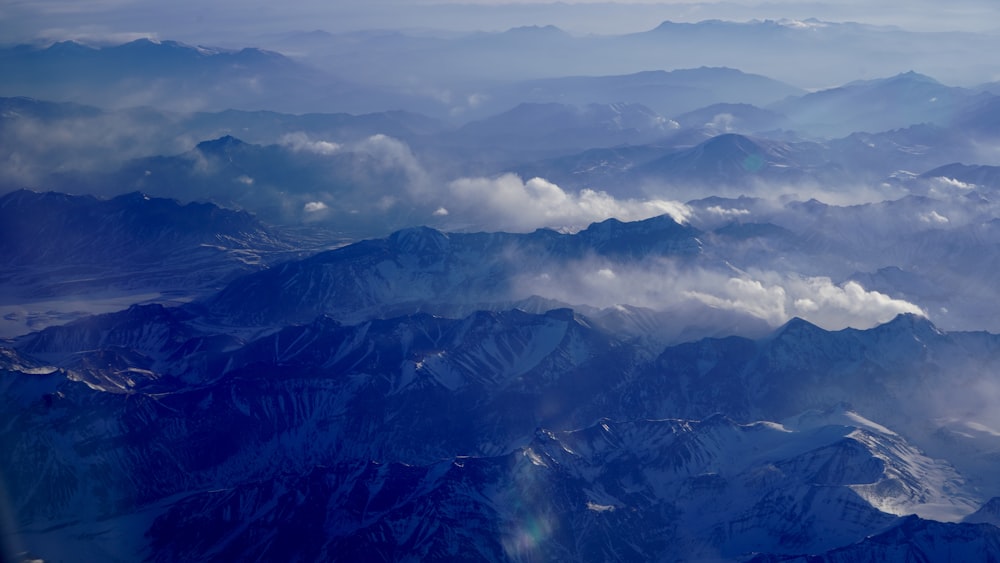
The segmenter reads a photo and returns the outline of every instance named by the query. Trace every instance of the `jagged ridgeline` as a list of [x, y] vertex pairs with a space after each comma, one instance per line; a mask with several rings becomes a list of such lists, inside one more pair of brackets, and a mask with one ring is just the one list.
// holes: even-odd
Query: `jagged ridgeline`
[[0, 7], [0, 232], [0, 561], [489, 561], [826, 562], [1000, 561], [1000, 379], [1000, 243], [1000, 96], [994, 6], [983, 0], [914, 9], [903, 3], [698, 3], [405, 2], [259, 3], [250, 11], [218, 3], [194, 13], [183, 3], [90, 2], [58, 7], [50, 0]]
[[302, 559], [385, 559], [588, 560], [793, 559], [808, 553], [832, 560], [857, 552], [919, 558], [988, 558], [997, 548], [995, 499], [1000, 493], [990, 462], [997, 440], [988, 430], [991, 410], [964, 390], [988, 389], [997, 370], [998, 337], [985, 333], [943, 332], [922, 316], [907, 313], [871, 329], [829, 331], [797, 318], [755, 337], [704, 338], [664, 346], [650, 315], [635, 308], [574, 310], [541, 298], [510, 302], [511, 256], [530, 256], [535, 264], [592, 256], [639, 262], [652, 259], [696, 260], [706, 252], [701, 232], [665, 216], [637, 223], [606, 221], [574, 235], [542, 230], [531, 234], [450, 234], [415, 228], [282, 264], [236, 279], [216, 294], [182, 306], [140, 305], [20, 336], [2, 348], [3, 470], [20, 541], [49, 558], [184, 560]]

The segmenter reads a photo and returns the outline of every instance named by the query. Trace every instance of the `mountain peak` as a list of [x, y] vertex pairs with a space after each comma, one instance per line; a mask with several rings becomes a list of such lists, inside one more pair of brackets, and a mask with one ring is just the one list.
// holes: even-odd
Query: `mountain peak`
[[636, 234], [645, 234], [666, 231], [680, 232], [687, 228], [668, 214], [663, 214], [646, 219], [627, 223], [612, 217], [599, 222], [591, 223], [581, 234], [594, 236], [604, 239], [613, 239], [630, 236]]
[[849, 91], [860, 88], [873, 88], [888, 86], [922, 85], [939, 86], [943, 87], [943, 85], [935, 79], [931, 77], [911, 70], [894, 75], [880, 78], [858, 80], [850, 82], [838, 88], [833, 88], [829, 90], [822, 90], [812, 94], [821, 94], [845, 90]]
[[534, 25], [520, 26], [511, 28], [504, 32], [504, 34], [513, 35], [529, 35], [527, 34], [538, 36], [563, 36], [568, 34], [565, 31], [558, 27], [550, 24], [542, 26]]
[[918, 84], [941, 85], [941, 83], [935, 79], [929, 76], [910, 70], [885, 79], [881, 82], [885, 84]]
[[66, 40], [53, 43], [46, 50], [53, 53], [77, 53], [95, 51], [95, 49], [78, 41], [72, 40]]
[[819, 333], [828, 332], [820, 327], [802, 318], [796, 316], [791, 318], [783, 325], [778, 328], [773, 334], [772, 338], [776, 339], [779, 338], [796, 337], [804, 335], [811, 335]]
[[204, 153], [219, 153], [231, 148], [240, 148], [249, 145], [237, 138], [230, 135], [226, 135], [216, 139], [203, 141], [197, 144], [197, 150]]
[[894, 333], [899, 332], [911, 333], [917, 336], [923, 335], [928, 336], [932, 335], [939, 336], [943, 334], [927, 317], [913, 313], [900, 313], [890, 321], [877, 327], [873, 330], [877, 331]]
[[[147, 37], [142, 37], [129, 42], [123, 44], [123, 46], [139, 46], [158, 45], [162, 44], [160, 42]], [[176, 44], [175, 42], [167, 42], [167, 44], [173, 43]]]
[[966, 517], [963, 521], [970, 523], [987, 523], [996, 526], [1000, 526], [1000, 497], [993, 497], [988, 501], [978, 510], [974, 513]]
[[400, 230], [390, 234], [389, 241], [392, 246], [398, 249], [400, 253], [410, 255], [419, 255], [429, 253], [441, 253], [447, 250], [450, 243], [448, 235], [431, 227], [420, 226]]
[[735, 133], [724, 133], [711, 138], [704, 143], [705, 150], [720, 151], [724, 154], [735, 152], [740, 154], [761, 152], [760, 146], [749, 137]]
[[112, 201], [115, 201], [125, 203], [136, 203], [150, 201], [151, 199], [148, 195], [140, 191], [133, 191], [114, 197]]
[[146, 37], [142, 37], [129, 42], [106, 48], [110, 51], [125, 52], [133, 52], [143, 54], [155, 52], [173, 52], [180, 53], [189, 51], [193, 52], [197, 50], [190, 46], [176, 41], [168, 40], [161, 41], [153, 38]]

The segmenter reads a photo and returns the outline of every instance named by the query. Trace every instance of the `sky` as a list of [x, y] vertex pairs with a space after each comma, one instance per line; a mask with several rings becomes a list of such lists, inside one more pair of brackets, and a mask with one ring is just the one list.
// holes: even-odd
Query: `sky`
[[254, 0], [233, 0], [160, 2], [151, 0], [0, 0], [0, 42], [7, 44], [43, 40], [75, 39], [93, 42], [119, 42], [143, 36], [205, 44], [251, 44], [272, 34], [319, 29], [335, 33], [368, 29], [396, 29], [457, 31], [497, 31], [521, 25], [552, 24], [576, 34], [612, 34], [645, 31], [668, 19], [674, 21], [778, 19], [783, 18], [802, 19], [814, 17], [828, 21], [854, 21], [883, 25], [891, 24], [922, 31], [1000, 31], [1000, 8], [994, 0], [954, 0], [947, 3], [923, 0], [840, 1], [834, 2], [791, 0], [709, 2], [634, 0], [627, 2], [580, 0], [571, 3], [528, 0], [501, 2], [490, 0], [292, 0], [281, 2]]

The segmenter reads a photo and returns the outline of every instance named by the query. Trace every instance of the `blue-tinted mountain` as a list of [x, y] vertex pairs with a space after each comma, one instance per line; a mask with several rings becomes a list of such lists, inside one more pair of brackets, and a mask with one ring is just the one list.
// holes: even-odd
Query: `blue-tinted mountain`
[[[194, 307], [184, 310], [149, 306], [52, 328], [24, 338], [0, 355], [3, 410], [9, 418], [0, 435], [6, 471], [18, 524], [29, 531], [30, 549], [47, 557], [98, 523], [141, 530], [123, 541], [87, 543], [81, 554], [109, 550], [115, 560], [141, 553], [153, 560], [231, 558], [290, 550], [305, 557], [383, 549], [398, 555], [447, 556], [457, 544], [491, 561], [527, 554], [620, 560], [721, 555], [731, 559], [757, 554], [781, 556], [845, 549], [870, 536], [919, 522], [899, 517], [914, 514], [948, 514], [951, 520], [975, 512], [982, 502], [953, 464], [925, 455], [917, 444], [863, 415], [866, 410], [901, 421], [923, 412], [917, 397], [954, 382], [971, 364], [989, 369], [996, 336], [942, 333], [925, 320], [907, 316], [871, 330], [828, 332], [797, 319], [764, 339], [712, 339], [669, 348], [650, 363], [627, 342], [600, 330], [572, 311], [480, 313], [452, 320], [422, 314], [346, 325], [324, 318], [249, 339], [213, 337]], [[963, 532], [936, 536], [938, 546], [992, 541], [972, 524], [946, 528]], [[527, 520], [545, 529], [529, 543], [512, 543]], [[744, 414], [688, 417], [679, 413], [716, 408]], [[907, 537], [886, 536], [884, 547], [907, 548]], [[764, 423], [748, 411], [788, 414]], [[846, 398], [858, 399], [858, 411], [837, 404]], [[995, 553], [989, 542], [979, 553]]]
[[768, 108], [787, 116], [793, 127], [805, 133], [830, 137], [839, 137], [861, 131], [873, 133], [927, 123], [947, 125], [972, 107], [991, 97], [966, 89], [946, 86], [929, 77], [911, 71], [888, 78], [854, 82], [838, 87], [791, 98], [768, 106]]
[[678, 115], [713, 103], [743, 103], [761, 105], [769, 104], [789, 96], [802, 95], [802, 90], [764, 76], [745, 73], [736, 69], [721, 67], [699, 67], [668, 71], [652, 70], [629, 74], [601, 76], [576, 76], [540, 79], [511, 84], [491, 91], [490, 107], [496, 107], [497, 102], [513, 103], [520, 101], [539, 103], [564, 103], [580, 105], [595, 103], [617, 103], [628, 102], [642, 104], [665, 116]]
[[388, 91], [358, 86], [297, 62], [279, 53], [255, 48], [232, 50], [192, 46], [177, 42], [141, 39], [121, 45], [93, 48], [70, 40], [42, 48], [23, 46], [0, 49], [0, 61], [6, 72], [0, 96], [27, 96], [64, 102], [73, 102], [109, 108], [148, 106], [175, 111], [218, 110], [230, 109], [287, 111], [298, 113], [309, 111], [364, 111], [368, 108], [397, 109], [400, 96]]
[[[18, 560], [595, 560], [998, 560], [1000, 427], [995, 412], [1000, 336], [952, 328], [998, 330], [994, 275], [1000, 270], [1000, 227], [992, 167], [955, 164], [987, 162], [1000, 113], [991, 94], [950, 88], [915, 72], [785, 99], [800, 132], [762, 127], [785, 120], [744, 100], [784, 84], [717, 65], [777, 69], [812, 89], [845, 81], [839, 73], [888, 74], [902, 68], [934, 69], [971, 52], [969, 65], [948, 75], [989, 73], [981, 57], [996, 41], [977, 34], [913, 34], [896, 29], [808, 20], [673, 24], [625, 37], [577, 37], [550, 26], [446, 37], [389, 32], [303, 35], [300, 45], [327, 49], [328, 69], [372, 85], [357, 88], [267, 50], [226, 51], [147, 41], [99, 50], [74, 43], [0, 50], [0, 63], [19, 97], [51, 86], [59, 103], [21, 97], [0, 99], [2, 184], [122, 195], [111, 200], [15, 190], [0, 199], [0, 303], [4, 322], [58, 315], [60, 324], [0, 340], [0, 535], [27, 548]], [[433, 216], [468, 225], [451, 202], [466, 181], [518, 186], [509, 170], [558, 182], [548, 193], [595, 216], [672, 209], [674, 214], [630, 223], [609, 218], [579, 232], [450, 233], [419, 226]], [[269, 228], [249, 213], [155, 197], [218, 202], [300, 225], [296, 237]], [[338, 239], [305, 228], [322, 223], [365, 239], [337, 249]], [[102, 94], [98, 106], [166, 105], [114, 111], [79, 104]], [[809, 142], [861, 124], [874, 131]], [[368, 115], [300, 113], [316, 107], [323, 111], [378, 110]], [[863, 70], [843, 62], [875, 51]], [[456, 127], [411, 112], [427, 107]]]
[[243, 141], [231, 134], [198, 143], [194, 148], [180, 154], [139, 158], [128, 161], [115, 171], [104, 173], [58, 175], [51, 179], [52, 184], [70, 186], [75, 184], [94, 192], [115, 194], [123, 191], [138, 190], [153, 196], [176, 198], [183, 201], [209, 200], [222, 206], [247, 209], [272, 224], [300, 223], [311, 218], [304, 207], [308, 202], [324, 202], [324, 217], [336, 219], [335, 228], [357, 236], [379, 234], [404, 226], [400, 221], [418, 211], [428, 218], [434, 209], [415, 209], [411, 205], [399, 206], [385, 213], [373, 208], [372, 203], [382, 196], [395, 196], [397, 187], [409, 185], [411, 170], [370, 151], [358, 150], [319, 140], [319, 148], [301, 147], [292, 143], [260, 145]]
[[788, 119], [782, 115], [747, 103], [719, 103], [705, 106], [682, 114], [677, 115], [673, 118], [682, 128], [706, 128], [721, 133], [736, 132], [746, 134], [780, 129], [789, 125]]
[[538, 274], [555, 265], [596, 255], [626, 261], [637, 261], [659, 256], [690, 258], [700, 254], [699, 230], [675, 222], [670, 216], [663, 216], [627, 224], [611, 218], [573, 235], [543, 229], [527, 234], [489, 233], [445, 233], [425, 227], [401, 230], [384, 239], [364, 241], [247, 277], [228, 287], [207, 304], [213, 314], [232, 322], [259, 324], [302, 322], [323, 314], [350, 321], [410, 309], [444, 305], [473, 305], [480, 303], [516, 301], [530, 296], [518, 294], [514, 285], [518, 277], [533, 272]]
[[822, 554], [787, 557], [759, 555], [749, 560], [755, 563], [823, 563], [865, 561], [946, 561], [969, 560], [988, 561], [995, 560], [1000, 549], [1000, 533], [996, 527], [989, 524], [958, 524], [929, 521], [914, 517], [909, 517], [884, 532], [870, 536], [856, 544], [835, 549]]
[[164, 289], [205, 289], [261, 267], [278, 256], [292, 256], [292, 240], [268, 227], [246, 212], [235, 211], [204, 203], [181, 204], [174, 200], [155, 198], [136, 192], [105, 200], [53, 192], [40, 193], [22, 190], [0, 197], [0, 263], [7, 286], [38, 295], [55, 295], [85, 291], [151, 287]]
[[[851, 438], [829, 446], [801, 444], [818, 433], [788, 434], [762, 425], [740, 426], [724, 420], [610, 422], [571, 433], [538, 432], [529, 445], [507, 456], [488, 458], [460, 458], [417, 467], [378, 462], [317, 468], [303, 475], [250, 484], [215, 494], [194, 494], [159, 518], [150, 529], [157, 560], [195, 557], [209, 549], [219, 549], [229, 557], [241, 557], [249, 548], [276, 555], [288, 551], [314, 556], [332, 552], [361, 556], [376, 549], [389, 555], [448, 559], [458, 548], [483, 560], [515, 560], [520, 557], [569, 558], [580, 561], [629, 561], [670, 557], [684, 559], [712, 554], [735, 558], [751, 552], [789, 552], [795, 549], [823, 549], [891, 525], [895, 519], [866, 507], [844, 484], [878, 477], [879, 461]], [[698, 475], [699, 470], [736, 453], [717, 451], [724, 443], [746, 451], [756, 446], [780, 452], [773, 439], [786, 448], [771, 475], [759, 475], [768, 465], [749, 460], [724, 472]], [[223, 516], [238, 505], [257, 515], [249, 530]], [[845, 474], [816, 469], [824, 464], [841, 462], [848, 458], [862, 466]], [[544, 527], [531, 542], [512, 543], [525, 525]], [[711, 504], [698, 502], [701, 493], [728, 494], [727, 502]], [[199, 541], [181, 546], [169, 538], [196, 531]], [[408, 533], [400, 524], [414, 522], [414, 512], [422, 516], [416, 533]], [[725, 533], [702, 529], [713, 518], [722, 521]], [[281, 513], [293, 519], [287, 526], [266, 526]], [[772, 496], [779, 489], [796, 491], [804, 500]], [[329, 499], [328, 503], [304, 504], [300, 499], [307, 496]], [[781, 508], [799, 511], [804, 517], [782, 516]]]
[[[390, 111], [368, 114], [331, 113], [291, 114], [268, 111], [237, 111], [177, 113], [147, 107], [110, 111], [94, 107], [20, 97], [0, 99], [0, 159], [18, 164], [0, 168], [0, 193], [25, 188], [78, 193], [82, 191], [108, 196], [139, 190], [155, 195], [185, 199], [214, 199], [229, 206], [241, 203], [227, 196], [233, 178], [178, 177], [151, 179], [143, 186], [146, 171], [159, 171], [155, 165], [147, 165], [116, 175], [115, 171], [138, 159], [163, 163], [194, 146], [196, 141], [231, 136], [256, 145], [282, 145], [294, 152], [325, 156], [342, 149], [385, 137], [412, 145], [415, 149], [433, 148], [430, 140], [446, 128], [442, 122], [422, 115], [403, 111]], [[269, 175], [279, 179], [284, 172], [293, 177], [294, 172], [280, 169]], [[317, 192], [317, 182], [306, 182], [306, 188]], [[275, 191], [286, 191], [287, 187], [274, 185]], [[199, 170], [211, 177], [212, 170]], [[315, 165], [322, 165], [325, 159], [319, 158]], [[198, 159], [193, 153], [183, 158]], [[177, 171], [191, 167], [177, 166]], [[328, 173], [320, 170], [318, 177]]]
[[510, 110], [482, 120], [470, 122], [454, 132], [446, 134], [441, 141], [446, 144], [473, 147], [478, 151], [489, 151], [501, 148], [550, 152], [629, 144], [642, 144], [669, 135], [676, 126], [647, 107], [636, 103], [590, 104], [580, 107], [559, 103], [522, 103]]
[[768, 182], [819, 184], [832, 188], [848, 184], [868, 184], [885, 181], [887, 177], [900, 171], [920, 171], [957, 161], [975, 161], [982, 158], [979, 142], [959, 128], [930, 125], [920, 125], [873, 134], [855, 133], [843, 138], [820, 142], [808, 141], [792, 133], [780, 131], [764, 131], [756, 134], [724, 133], [726, 120], [721, 118], [714, 127], [701, 122], [696, 128], [680, 128], [654, 143], [593, 149], [518, 165], [514, 168], [525, 177], [541, 176], [566, 187], [582, 188], [599, 186], [623, 195], [638, 195], [642, 176], [651, 176], [658, 182], [675, 180], [681, 185], [699, 185], [716, 186], [724, 191], [732, 184], [745, 189], [748, 183], [758, 182], [765, 188]]
[[437, 133], [444, 129], [444, 124], [438, 120], [420, 114], [397, 110], [366, 114], [326, 113], [291, 114], [268, 111], [249, 111], [227, 110], [213, 113], [200, 112], [189, 116], [180, 124], [183, 131], [203, 140], [230, 134], [248, 142], [260, 144], [272, 143], [287, 134], [304, 133], [318, 139], [334, 142], [353, 142], [379, 134], [401, 139], [414, 139]]
[[918, 299], [924, 302], [942, 302], [947, 300], [948, 292], [944, 290], [937, 284], [920, 274], [894, 266], [888, 266], [873, 272], [860, 272], [853, 274], [849, 278], [860, 283], [866, 288], [889, 295], [895, 295], [908, 299]]
[[952, 126], [976, 137], [993, 140], [997, 137], [997, 128], [1000, 123], [1000, 96], [984, 93], [975, 99], [975, 103], [966, 108], [961, 114], [956, 116], [951, 124]]
[[0, 222], [3, 235], [0, 239], [0, 253], [5, 264], [29, 265], [44, 262], [59, 264], [110, 263], [120, 265], [164, 260], [164, 255], [176, 252], [190, 252], [198, 247], [228, 244], [235, 249], [283, 249], [287, 245], [249, 213], [220, 208], [208, 203], [181, 204], [174, 200], [155, 198], [136, 192], [105, 200], [89, 196], [76, 196], [52, 192], [40, 193], [22, 190], [0, 197]]
[[832, 140], [826, 143], [837, 156], [838, 160], [855, 169], [869, 172], [868, 181], [875, 181], [878, 174], [883, 178], [899, 171], [918, 172], [957, 161], [977, 161], [981, 156], [976, 138], [969, 135], [967, 129], [946, 125], [921, 124], [879, 133], [853, 133], [843, 138]]
[[97, 116], [103, 113], [99, 108], [66, 102], [62, 103], [40, 100], [28, 97], [21, 96], [0, 98], [0, 119], [9, 120], [26, 117], [40, 119], [88, 118]]
[[[900, 316], [891, 322], [867, 331], [848, 330], [829, 332], [800, 319], [792, 319], [768, 338], [756, 341], [734, 337], [716, 340], [708, 339], [668, 348], [652, 368], [633, 384], [637, 392], [624, 390], [629, 410], [653, 418], [659, 416], [657, 404], [667, 405], [663, 414], [681, 409], [682, 416], [703, 417], [717, 411], [728, 413], [740, 419], [763, 417], [779, 421], [797, 412], [841, 402], [851, 403], [862, 412], [872, 412], [869, 405], [883, 404], [896, 389], [880, 374], [911, 377], [916, 382], [925, 368], [929, 377], [935, 375], [934, 367], [924, 366], [909, 372], [907, 367], [923, 363], [922, 350], [929, 346], [941, 349], [956, 345], [924, 319], [912, 316]], [[652, 382], [667, 376], [670, 385], [658, 385]], [[916, 334], [925, 340], [908, 341], [907, 336]], [[912, 359], [905, 356], [912, 351], [918, 352]], [[949, 353], [959, 355], [960, 346]]]
[[984, 504], [980, 509], [964, 518], [962, 522], [977, 523], [987, 523], [996, 526], [1000, 521], [1000, 497], [994, 497]]
[[[682, 131], [670, 136], [661, 143], [655, 143], [590, 149], [577, 153], [544, 159], [514, 166], [514, 170], [523, 178], [542, 177], [564, 188], [573, 189], [598, 188], [607, 190], [613, 187], [615, 194], [622, 197], [637, 196], [641, 194], [638, 187], [623, 180], [632, 169], [676, 150], [674, 140], [684, 144], [688, 136]], [[703, 141], [706, 136], [698, 134], [698, 142]]]
[[927, 171], [919, 176], [923, 179], [941, 178], [955, 180], [982, 188], [993, 189], [1000, 187], [1000, 167], [987, 165], [968, 165], [960, 163], [952, 163]]
[[327, 113], [292, 114], [273, 111], [243, 111], [231, 109], [215, 112], [200, 112], [179, 114], [147, 107], [110, 111], [92, 106], [22, 97], [0, 97], [0, 119], [12, 124], [21, 119], [37, 119], [51, 126], [59, 126], [63, 120], [92, 120], [97, 128], [101, 118], [130, 122], [130, 126], [155, 128], [158, 135], [178, 137], [184, 135], [205, 139], [211, 139], [231, 134], [252, 143], [271, 143], [288, 134], [303, 133], [324, 140], [336, 142], [355, 141], [379, 134], [405, 139], [418, 138], [440, 132], [446, 127], [440, 121], [420, 114], [403, 111], [387, 111], [367, 114]]
[[678, 151], [646, 163], [632, 171], [635, 177], [652, 177], [668, 183], [683, 183], [741, 185], [764, 181], [775, 182], [799, 182], [812, 179], [832, 181], [843, 180], [846, 175], [838, 163], [830, 161], [825, 147], [815, 143], [788, 143], [729, 133], [715, 136], [691, 148]]
[[[911, 68], [953, 84], [976, 83], [992, 72], [982, 55], [997, 50], [997, 37], [990, 33], [950, 32], [918, 32], [895, 27], [813, 20], [756, 20], [741, 22], [710, 20], [691, 23], [665, 21], [649, 31], [620, 35], [576, 35], [547, 27], [452, 35], [386, 30], [327, 34], [307, 32], [277, 40], [273, 48], [301, 54], [311, 63], [360, 82], [394, 83], [399, 88], [421, 88], [440, 97], [442, 109], [476, 110], [465, 102], [468, 96], [499, 90], [496, 83], [583, 77], [620, 77], [648, 71], [699, 68], [737, 68], [746, 73], [763, 75], [813, 91], [856, 80], [861, 76], [889, 76]], [[577, 103], [638, 101], [665, 115], [674, 115], [715, 102], [740, 102], [762, 104], [763, 100], [727, 99], [739, 90], [726, 91], [724, 99], [710, 99], [670, 111], [651, 99], [614, 96], [609, 99], [525, 99], [520, 101]], [[557, 89], [572, 96], [586, 95], [586, 89]], [[660, 90], [669, 100], [671, 92], [691, 101], [683, 91]], [[518, 103], [504, 96], [503, 104], [490, 113]], [[581, 9], [611, 9], [591, 5]], [[441, 11], [439, 18], [453, 17]], [[434, 11], [422, 10], [423, 18]]]

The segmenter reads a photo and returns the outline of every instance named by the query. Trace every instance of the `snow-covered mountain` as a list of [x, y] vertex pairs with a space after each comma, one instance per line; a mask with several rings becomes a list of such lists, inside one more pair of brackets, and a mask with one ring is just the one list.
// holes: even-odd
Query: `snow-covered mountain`
[[840, 562], [844, 563], [864, 561], [989, 561], [995, 559], [1000, 542], [996, 526], [945, 523], [923, 520], [912, 516], [902, 520], [899, 524], [879, 534], [873, 535], [855, 544], [832, 550], [820, 555], [806, 555], [786, 557], [761, 555], [749, 560], [757, 563], [770, 562]]
[[[581, 35], [553, 25], [506, 28], [514, 10], [530, 21], [640, 10], [661, 22], [666, 6], [610, 3], [498, 6], [419, 3], [393, 11], [411, 30], [257, 33], [252, 47], [216, 48], [148, 38], [102, 47], [74, 41], [0, 47], [0, 200], [0, 560], [31, 561], [913, 561], [1000, 560], [1000, 415], [1000, 306], [995, 294], [1000, 255], [997, 151], [1000, 105], [994, 84], [959, 88], [996, 77], [997, 32], [926, 32], [813, 19], [675, 22], [624, 35]], [[75, 37], [137, 37], [114, 17], [97, 26], [79, 25]], [[493, 32], [434, 31], [488, 9]], [[210, 40], [241, 46], [222, 28]], [[9, 24], [34, 11], [21, 2]]]
[[181, 204], [173, 200], [154, 198], [136, 192], [105, 200], [52, 192], [40, 193], [22, 190], [0, 197], [0, 267], [5, 273], [5, 283], [9, 292], [19, 287], [37, 297], [118, 289], [155, 288], [167, 290], [202, 289], [220, 285], [240, 274], [258, 270], [270, 261], [294, 256], [293, 239], [266, 226], [248, 213], [224, 209], [208, 203]]
[[525, 273], [541, 273], [555, 264], [595, 256], [633, 262], [647, 258], [671, 257], [683, 260], [700, 254], [699, 231], [665, 216], [627, 224], [612, 218], [573, 235], [545, 229], [526, 234], [492, 233], [445, 233], [429, 228], [414, 228], [396, 232], [388, 238], [365, 241], [271, 269], [233, 284], [206, 303], [213, 315], [239, 323], [262, 324], [308, 321], [323, 313], [348, 322], [408, 310], [432, 310], [436, 306], [473, 306], [481, 303], [518, 301], [532, 296], [516, 286], [518, 278]]
[[336, 238], [320, 231], [310, 235], [272, 228], [246, 212], [225, 209], [209, 203], [181, 204], [174, 200], [151, 197], [135, 192], [108, 199], [51, 192], [39, 193], [21, 189], [0, 197], [0, 282], [4, 287], [0, 300], [0, 336], [9, 337], [92, 313], [118, 310], [138, 302], [183, 302], [212, 292], [238, 276], [266, 268], [270, 264], [309, 254], [310, 249], [329, 248], [339, 243]]
[[[736, 560], [755, 553], [821, 552], [893, 526], [900, 518], [875, 509], [856, 494], [855, 489], [894, 490], [901, 458], [883, 458], [876, 445], [887, 436], [848, 426], [826, 426], [805, 432], [791, 431], [772, 423], [737, 425], [722, 418], [705, 421], [642, 421], [623, 423], [606, 422], [574, 432], [554, 433], [540, 429], [529, 444], [504, 456], [488, 458], [460, 457], [425, 466], [380, 463], [318, 468], [308, 473], [216, 492], [190, 495], [159, 517], [150, 529], [157, 561], [201, 556], [209, 546], [227, 558], [243, 556], [249, 548], [273, 556], [290, 550], [308, 557], [360, 555], [377, 551], [387, 558], [410, 557], [437, 559], [471, 556], [487, 560], [568, 559], [586, 561], [687, 560], [709, 557]], [[256, 515], [252, 522], [240, 522], [226, 516], [235, 510]], [[198, 541], [181, 546], [169, 539], [195, 532]], [[329, 502], [302, 502], [316, 496]]]
[[[664, 215], [639, 222], [603, 221], [577, 233], [447, 233], [420, 227], [276, 265], [234, 280], [208, 299], [173, 308], [151, 303], [55, 326], [11, 340], [2, 351], [0, 450], [20, 537], [31, 550], [53, 559], [77, 551], [89, 559], [228, 559], [293, 550], [304, 559], [383, 549], [386, 557], [450, 558], [458, 549], [493, 560], [566, 558], [607, 560], [780, 557], [847, 549], [878, 533], [901, 545], [912, 536], [891, 535], [912, 521], [969, 522], [920, 532], [956, 550], [992, 548], [978, 521], [990, 521], [991, 499], [1000, 495], [991, 467], [1000, 446], [989, 400], [1000, 341], [988, 333], [943, 332], [922, 315], [907, 314], [870, 329], [829, 331], [797, 318], [770, 332], [763, 318], [705, 297], [713, 270], [739, 277], [738, 256], [760, 265], [765, 254], [827, 251], [842, 232], [837, 222], [875, 208], [844, 210], [808, 201], [771, 214], [812, 223], [810, 241], [775, 223], [727, 222], [708, 232]], [[83, 229], [96, 247], [115, 244], [122, 256], [230, 233], [247, 247], [272, 240], [249, 215], [134, 196], [108, 202], [21, 191], [8, 198], [92, 207], [124, 206], [114, 220], [125, 223], [150, 204], [162, 215], [144, 215], [127, 234], [54, 215], [45, 231]], [[524, 291], [542, 275], [580, 267], [590, 267], [593, 283], [628, 283], [628, 269], [659, 264], [670, 277], [696, 267], [698, 285], [685, 290], [696, 308], [658, 310], [632, 305], [571, 309]], [[691, 204], [692, 216], [716, 208], [761, 213], [761, 201], [714, 198]], [[190, 212], [198, 221], [178, 240], [157, 216]], [[927, 197], [884, 204], [895, 214], [924, 209]], [[245, 148], [227, 139], [201, 149], [223, 155]], [[863, 298], [864, 289], [819, 285], [820, 290]], [[755, 287], [741, 278], [724, 278], [723, 288]], [[88, 541], [104, 525], [122, 535]], [[890, 272], [879, 278], [890, 284], [906, 279]], [[676, 342], [722, 331], [719, 338]]]
[[[516, 311], [450, 320], [421, 315], [347, 326], [325, 319], [250, 340], [206, 338], [206, 325], [175, 311], [147, 308], [46, 330], [22, 339], [0, 357], [6, 424], [0, 436], [8, 482], [22, 541], [36, 554], [53, 559], [73, 551], [83, 559], [220, 560], [286, 553], [305, 560], [377, 552], [386, 558], [450, 558], [472, 554], [483, 559], [673, 560], [778, 557], [867, 549], [872, 536], [881, 538], [877, 549], [996, 554], [995, 527], [981, 524], [939, 524], [989, 512], [981, 482], [965, 477], [959, 465], [927, 454], [903, 434], [839, 404], [795, 413], [798, 407], [853, 396], [839, 384], [852, 372], [884, 383], [876, 415], [897, 421], [928, 416], [894, 380], [917, 370], [932, 374], [906, 384], [933, 395], [935, 380], [959, 377], [972, 361], [990, 363], [996, 337], [942, 332], [907, 317], [869, 331], [826, 332], [798, 322], [760, 341], [710, 340], [666, 349], [660, 359], [646, 363], [628, 342], [589, 326], [586, 318], [561, 309], [538, 316]], [[703, 352], [691, 355], [691, 348], [714, 349], [722, 357], [754, 358], [728, 371], [787, 387], [795, 373], [812, 373], [774, 402], [750, 392], [764, 410], [792, 415], [767, 422], [754, 416], [648, 417], [624, 396], [660, 396], [668, 388], [692, 389], [691, 376], [726, 409], [726, 398], [748, 394]], [[682, 400], [659, 403], [658, 414], [698, 410]], [[118, 357], [116, 362], [82, 361], [97, 349]], [[687, 358], [707, 372], [690, 374]], [[102, 525], [116, 534], [93, 538]], [[127, 362], [126, 351], [150, 363]], [[947, 362], [961, 352], [965, 365]]]
[[[618, 317], [631, 307], [672, 314], [677, 333], [700, 317], [724, 311], [741, 316], [717, 318], [713, 325], [745, 325], [746, 314], [776, 327], [795, 315], [828, 327], [870, 326], [904, 312], [925, 314], [949, 329], [997, 328], [984, 301], [994, 263], [995, 205], [957, 193], [934, 197], [910, 196], [892, 201], [852, 206], [834, 206], [815, 201], [790, 201], [780, 206], [763, 198], [704, 198], [683, 206], [691, 219], [683, 225], [667, 215], [636, 222], [604, 221], [574, 234], [542, 229], [529, 233], [447, 233], [425, 227], [401, 230], [386, 238], [369, 240], [252, 275], [230, 286], [207, 304], [214, 314], [240, 323], [265, 324], [309, 321], [321, 313], [349, 323], [372, 316], [385, 317], [418, 311], [461, 316], [477, 309], [501, 310], [536, 296], [575, 307], [599, 319], [593, 310], [619, 306]], [[760, 290], [773, 289], [773, 309], [743, 304], [744, 283], [760, 284]], [[910, 274], [899, 276], [878, 276], [888, 268]], [[873, 320], [861, 320], [865, 312], [883, 311]], [[714, 310], [693, 314], [694, 304]], [[828, 285], [837, 297], [820, 290]], [[872, 308], [857, 306], [870, 299]], [[717, 331], [694, 336], [719, 335]]]
[[951, 163], [930, 170], [920, 175], [920, 179], [932, 182], [960, 182], [969, 188], [977, 188], [994, 190], [1000, 187], [1000, 167], [985, 165], [967, 165], [960, 163]]

